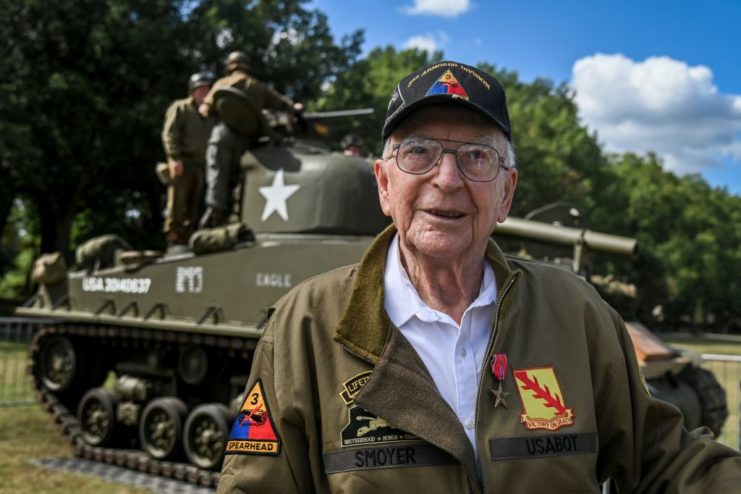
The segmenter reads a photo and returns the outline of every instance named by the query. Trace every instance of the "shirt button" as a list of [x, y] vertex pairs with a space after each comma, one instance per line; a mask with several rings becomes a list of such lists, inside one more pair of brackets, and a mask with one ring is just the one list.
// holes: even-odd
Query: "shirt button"
[[475, 425], [475, 421], [472, 419], [468, 419], [463, 424], [465, 428], [470, 430], [474, 429]]
[[458, 352], [460, 357], [466, 357], [467, 353], [465, 347], [461, 347]]

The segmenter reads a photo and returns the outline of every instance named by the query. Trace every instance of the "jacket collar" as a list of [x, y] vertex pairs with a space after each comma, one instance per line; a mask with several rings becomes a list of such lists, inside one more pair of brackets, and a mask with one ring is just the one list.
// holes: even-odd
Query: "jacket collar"
[[[378, 362], [389, 335], [390, 321], [384, 309], [384, 274], [387, 252], [396, 229], [393, 223], [379, 234], [366, 252], [360, 263], [350, 299], [342, 319], [337, 327], [334, 339], [356, 355], [374, 365]], [[489, 240], [486, 251], [486, 257], [494, 269], [498, 293], [502, 293], [505, 285], [514, 273], [501, 250], [493, 240]]]

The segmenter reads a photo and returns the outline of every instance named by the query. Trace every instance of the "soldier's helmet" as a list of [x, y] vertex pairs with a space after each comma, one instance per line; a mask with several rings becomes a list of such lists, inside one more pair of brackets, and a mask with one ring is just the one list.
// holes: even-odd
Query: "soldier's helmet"
[[213, 84], [214, 80], [213, 76], [207, 72], [198, 72], [191, 75], [188, 82], [188, 92], [191, 93], [197, 88], [201, 86], [207, 86], [209, 87]]
[[230, 53], [225, 61], [225, 65], [230, 72], [238, 68], [244, 70], [248, 70], [249, 66], [249, 61], [247, 56], [244, 52], [240, 51], [234, 51]]
[[363, 140], [358, 136], [354, 134], [346, 134], [340, 141], [340, 145], [343, 150], [351, 146], [354, 146], [359, 148], [363, 148], [364, 144]]

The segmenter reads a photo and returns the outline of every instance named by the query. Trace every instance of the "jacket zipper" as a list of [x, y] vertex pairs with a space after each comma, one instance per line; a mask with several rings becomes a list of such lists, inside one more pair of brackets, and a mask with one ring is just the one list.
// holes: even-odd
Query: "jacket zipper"
[[360, 355], [352, 350], [344, 344], [342, 344], [342, 348], [346, 351], [352, 355], [369, 364], [374, 367], [375, 367], [375, 365], [371, 360]]
[[[480, 389], [483, 378], [488, 362], [489, 355], [492, 350], [499, 326], [502, 303], [507, 294], [519, 276], [516, 272], [502, 291], [499, 297], [496, 305], [494, 321], [493, 320], [491, 335], [488, 342], [482, 365], [481, 372], [478, 379], [478, 389]], [[476, 421], [475, 428], [475, 437], [477, 437], [478, 425], [478, 420], [479, 400], [476, 401], [475, 412]], [[482, 468], [481, 473], [482, 493], [486, 493], [485, 484], [485, 476]], [[476, 467], [478, 471], [478, 464], [481, 461], [479, 456]], [[469, 494], [473, 491], [469, 482]], [[477, 447], [478, 449], [478, 440]]]

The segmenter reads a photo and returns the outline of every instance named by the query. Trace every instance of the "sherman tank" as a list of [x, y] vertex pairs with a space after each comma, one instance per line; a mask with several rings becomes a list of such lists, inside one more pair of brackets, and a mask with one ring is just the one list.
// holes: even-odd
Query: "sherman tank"
[[[41, 256], [34, 268], [37, 292], [16, 314], [48, 320], [35, 335], [30, 350], [30, 369], [41, 402], [79, 456], [207, 486], [216, 486], [226, 440], [241, 403], [254, 349], [263, 331], [270, 306], [298, 282], [334, 268], [357, 262], [376, 234], [389, 223], [379, 208], [371, 161], [359, 157], [345, 156], [320, 144], [272, 132], [283, 120], [264, 121], [257, 127], [239, 119], [251, 108], [231, 112], [234, 127], [251, 133], [270, 134], [242, 157], [240, 185], [236, 188], [233, 221], [225, 227], [197, 231], [191, 238], [188, 250], [177, 252], [130, 251], [125, 240], [111, 235], [93, 239], [78, 248], [74, 269], [67, 269], [61, 254]], [[519, 253], [561, 263], [570, 256], [551, 257], [535, 250], [535, 245], [560, 246], [575, 254], [563, 266], [580, 273], [582, 257], [591, 250], [631, 255], [637, 250], [635, 240], [537, 220], [511, 218], [497, 229], [497, 236], [520, 245]], [[644, 370], [657, 395], [683, 406], [690, 427], [706, 420], [696, 388], [684, 384], [682, 373], [693, 365], [670, 350], [661, 371], [650, 373], [656, 364], [646, 360]], [[224, 102], [240, 96], [224, 94]]]

